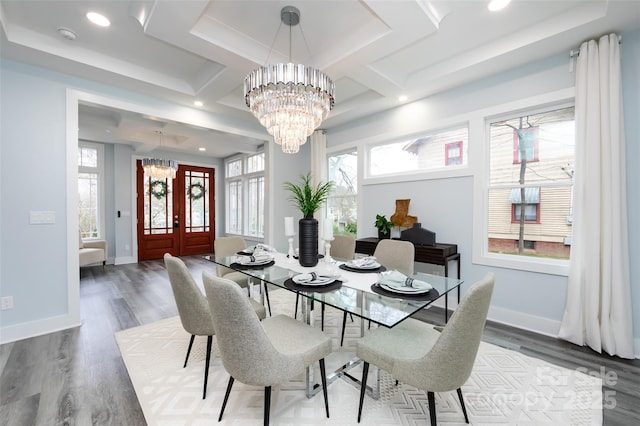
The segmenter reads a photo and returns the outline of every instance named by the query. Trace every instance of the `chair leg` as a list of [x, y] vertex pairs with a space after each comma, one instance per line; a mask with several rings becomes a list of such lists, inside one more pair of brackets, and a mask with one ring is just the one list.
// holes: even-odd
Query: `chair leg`
[[195, 335], [191, 335], [190, 342], [188, 346], [188, 348], [183, 368], [186, 368], [188, 359], [192, 348], [193, 342], [194, 344]]
[[208, 336], [207, 339], [206, 361], [205, 365], [204, 380], [203, 395], [203, 399], [206, 399], [206, 394], [208, 378], [209, 369], [210, 363], [210, 359], [212, 344], [212, 336]]
[[218, 421], [221, 421], [226, 405], [228, 401], [228, 398], [234, 382], [234, 377], [230, 376], [228, 384], [223, 402], [220, 413]]
[[321, 305], [321, 331], [324, 331], [324, 325], [325, 309], [325, 305], [323, 302]]
[[269, 424], [270, 407], [271, 395], [271, 386], [267, 386], [266, 388], [265, 386], [264, 405], [264, 426], [268, 426]]
[[435, 426], [437, 425], [436, 416], [436, 412], [435, 401], [434, 392], [427, 392], [429, 408], [431, 424], [431, 426]]
[[342, 348], [344, 339], [346, 324], [347, 314], [346, 310], [343, 315], [342, 327], [341, 336], [341, 340], [340, 345]]
[[294, 319], [297, 319], [298, 305], [299, 301], [299, 297], [300, 297], [299, 293], [296, 293], [295, 311], [294, 312]]
[[458, 388], [457, 391], [458, 396], [460, 401], [463, 413], [465, 418], [465, 421], [468, 425], [469, 421], [465, 405], [463, 397], [461, 390], [461, 388]]
[[363, 362], [363, 373], [361, 383], [360, 398], [359, 402], [358, 417], [357, 421], [360, 422], [361, 418], [362, 410], [363, 406], [363, 402], [366, 390], [366, 386], [367, 378], [369, 367], [369, 363], [367, 362]]
[[326, 414], [327, 418], [330, 418], [329, 411], [328, 398], [327, 391], [326, 372], [324, 358], [319, 360], [321, 377], [321, 380], [323, 388], [323, 392], [325, 404]]

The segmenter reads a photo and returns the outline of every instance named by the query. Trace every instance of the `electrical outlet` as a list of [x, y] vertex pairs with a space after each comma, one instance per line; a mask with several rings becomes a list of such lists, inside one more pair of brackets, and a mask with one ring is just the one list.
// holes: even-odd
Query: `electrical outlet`
[[0, 309], [3, 310], [12, 309], [13, 307], [13, 297], [11, 296], [1, 297], [1, 305]]

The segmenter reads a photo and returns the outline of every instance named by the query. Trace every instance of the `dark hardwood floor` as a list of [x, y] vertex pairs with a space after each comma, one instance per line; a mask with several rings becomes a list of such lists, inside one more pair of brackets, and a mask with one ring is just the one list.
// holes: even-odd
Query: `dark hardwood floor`
[[[0, 425], [13, 426], [43, 425], [121, 425], [134, 426], [146, 424], [114, 337], [116, 331], [178, 315], [162, 260], [153, 260], [130, 265], [85, 267], [80, 270], [81, 280], [80, 285], [82, 326], [0, 346]], [[640, 360], [625, 360], [598, 354], [587, 348], [578, 347], [566, 342], [498, 324], [488, 323], [483, 340], [571, 369], [580, 368], [584, 371], [603, 375], [607, 383], [603, 388], [603, 394], [609, 397], [605, 400], [604, 425], [640, 425]], [[202, 269], [214, 270], [213, 264], [196, 255], [183, 258], [194, 276], [200, 278]], [[442, 323], [444, 312], [432, 309], [419, 313], [422, 319], [436, 323]]]

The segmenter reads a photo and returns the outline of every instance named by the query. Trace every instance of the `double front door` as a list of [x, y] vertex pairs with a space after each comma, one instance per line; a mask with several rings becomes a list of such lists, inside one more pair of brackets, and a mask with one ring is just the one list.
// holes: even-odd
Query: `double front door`
[[145, 175], [140, 161], [137, 160], [137, 212], [138, 260], [145, 260], [162, 258], [165, 252], [177, 256], [212, 253], [215, 225], [214, 194], [214, 169], [180, 164], [175, 179], [167, 178], [152, 178]]

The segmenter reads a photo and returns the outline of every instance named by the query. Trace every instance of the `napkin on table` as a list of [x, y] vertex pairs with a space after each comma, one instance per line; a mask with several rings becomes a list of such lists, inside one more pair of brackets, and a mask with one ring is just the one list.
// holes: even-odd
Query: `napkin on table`
[[316, 273], [312, 272], [310, 273], [303, 273], [296, 276], [296, 282], [300, 284], [308, 283], [313, 282], [317, 280], [334, 279], [334, 280], [339, 278], [339, 275], [321, 274]]
[[408, 277], [402, 273], [396, 270], [390, 270], [379, 273], [379, 277], [378, 284], [392, 288], [410, 291], [411, 289], [420, 290], [430, 290], [432, 287], [429, 283]]
[[348, 266], [358, 268], [366, 268], [364, 267], [372, 268], [379, 267], [380, 265], [374, 256], [366, 256], [368, 257], [358, 258], [360, 259], [355, 259], [347, 263]]
[[249, 265], [257, 263], [265, 263], [273, 260], [273, 256], [267, 252], [257, 253], [255, 251], [253, 255], [245, 256], [238, 256], [237, 263], [244, 265]]

